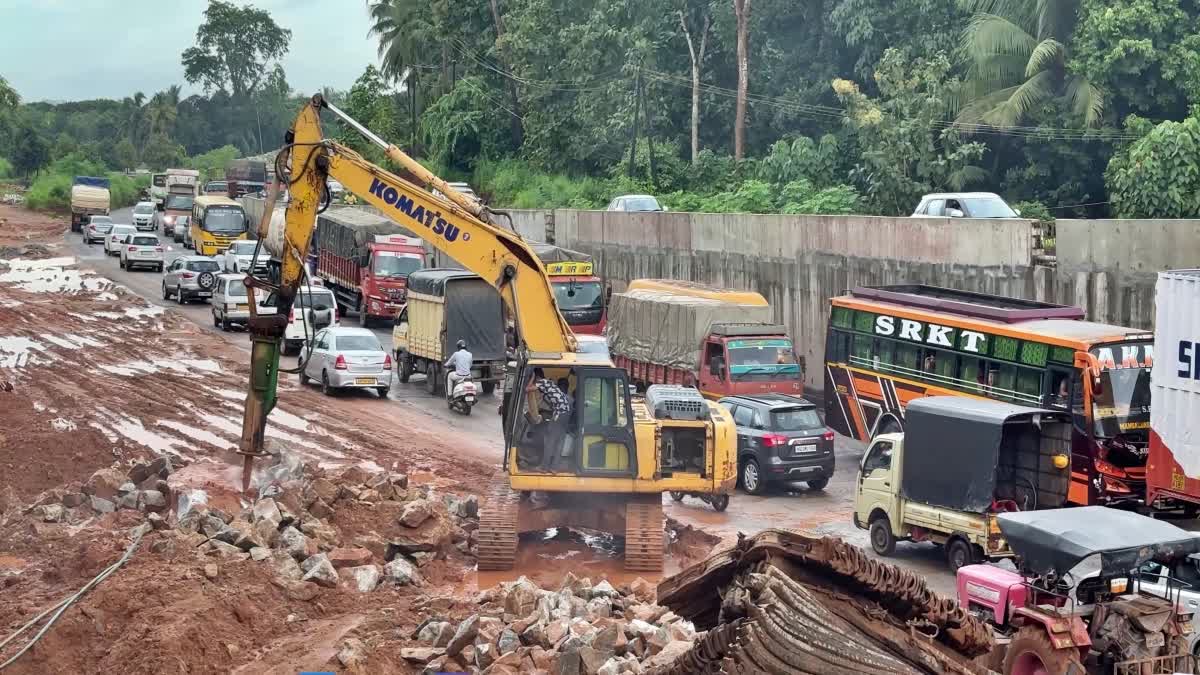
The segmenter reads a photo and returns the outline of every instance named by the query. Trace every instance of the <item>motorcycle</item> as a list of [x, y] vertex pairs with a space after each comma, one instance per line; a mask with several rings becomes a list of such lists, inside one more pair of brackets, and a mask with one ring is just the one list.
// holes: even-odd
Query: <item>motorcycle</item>
[[454, 386], [452, 392], [449, 386], [447, 386], [447, 403], [450, 410], [466, 415], [470, 415], [472, 408], [478, 400], [478, 395], [477, 386], [469, 376], [460, 381]]

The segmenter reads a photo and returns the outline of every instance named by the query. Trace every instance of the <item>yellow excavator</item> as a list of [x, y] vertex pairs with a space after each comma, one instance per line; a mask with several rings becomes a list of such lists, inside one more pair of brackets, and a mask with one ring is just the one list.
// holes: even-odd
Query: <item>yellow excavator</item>
[[[239, 452], [245, 456], [244, 489], [250, 489], [253, 458], [262, 456], [266, 418], [276, 401], [280, 348], [291, 305], [306, 276], [306, 257], [318, 212], [329, 203], [326, 179], [332, 179], [496, 287], [504, 302], [507, 319], [514, 326], [512, 347], [517, 365], [511, 402], [503, 420], [505, 447], [503, 468], [482, 500], [478, 535], [478, 565], [480, 570], [504, 570], [513, 567], [520, 534], [559, 526], [595, 530], [625, 538], [625, 568], [642, 571], [661, 571], [664, 551], [662, 492], [675, 491], [700, 495], [720, 511], [725, 508], [736, 481], [736, 429], [729, 413], [687, 388], [659, 387], [635, 399], [624, 370], [615, 367], [606, 354], [578, 353], [575, 337], [557, 309], [554, 293], [540, 261], [519, 235], [492, 222], [498, 215], [452, 187], [316, 94], [300, 111], [276, 160], [276, 182], [271, 186], [259, 233], [264, 246], [282, 262], [276, 279], [247, 278], [248, 288], [275, 292], [279, 298], [277, 314], [253, 314], [248, 324], [252, 343], [250, 392], [247, 397]], [[322, 135], [321, 112], [326, 111], [385, 151], [386, 156], [444, 199], [368, 161], [354, 151]], [[290, 197], [279, 231], [269, 232], [276, 195], [286, 189]]]

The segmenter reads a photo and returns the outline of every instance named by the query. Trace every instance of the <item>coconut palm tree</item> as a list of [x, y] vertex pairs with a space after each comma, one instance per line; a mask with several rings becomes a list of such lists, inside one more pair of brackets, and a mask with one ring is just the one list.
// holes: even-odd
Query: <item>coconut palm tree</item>
[[403, 84], [409, 99], [411, 142], [415, 147], [417, 119], [419, 111], [420, 94], [423, 90], [423, 74], [432, 69], [421, 61], [421, 57], [427, 53], [426, 45], [437, 43], [431, 40], [436, 32], [429, 20], [428, 5], [407, 0], [381, 0], [369, 5], [371, 24], [369, 35], [379, 40], [378, 53], [381, 63], [380, 72], [386, 79]]
[[1016, 126], [1040, 105], [1056, 98], [1064, 100], [1085, 125], [1099, 126], [1104, 109], [1104, 93], [1085, 78], [1067, 71], [1067, 46], [1078, 20], [1080, 0], [959, 0], [961, 6], [974, 14], [961, 37], [959, 49], [969, 68], [965, 91], [967, 104], [960, 109], [959, 121], [1005, 127]]
[[8, 82], [4, 77], [0, 76], [0, 109], [16, 107], [20, 103], [20, 98], [17, 92]]

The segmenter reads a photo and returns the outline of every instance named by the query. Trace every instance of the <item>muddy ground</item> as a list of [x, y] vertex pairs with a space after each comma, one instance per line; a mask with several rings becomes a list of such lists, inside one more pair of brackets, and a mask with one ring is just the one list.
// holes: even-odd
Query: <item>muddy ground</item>
[[[199, 534], [176, 527], [178, 496], [202, 488], [211, 508], [234, 521], [247, 516], [237, 490], [240, 460], [235, 454], [248, 371], [245, 352], [207, 334], [171, 310], [150, 305], [120, 284], [78, 265], [63, 245], [67, 221], [0, 204], [0, 559], [0, 640], [80, 588], [123, 556], [135, 538], [139, 543], [127, 563], [63, 613], [58, 623], [6, 673], [103, 672], [160, 673], [346, 671], [338, 656], [350, 639], [362, 646], [364, 660], [349, 668], [363, 672], [417, 672], [421, 669], [397, 655], [414, 641], [413, 631], [429, 616], [458, 621], [477, 610], [477, 592], [522, 573], [551, 588], [561, 581], [563, 566], [541, 564], [554, 559], [617, 585], [633, 581], [621, 574], [616, 543], [563, 532], [544, 532], [522, 549], [522, 569], [495, 578], [475, 573], [468, 520], [437, 511], [448, 532], [434, 554], [421, 558], [421, 585], [382, 584], [365, 594], [342, 579], [334, 586], [283, 580], [273, 560], [248, 560], [249, 553], [198, 541]], [[371, 549], [404, 529], [396, 519], [409, 502], [452, 503], [484, 490], [496, 467], [473, 437], [417, 424], [394, 406], [373, 411], [369, 401], [327, 398], [288, 379], [280, 384], [281, 406], [270, 415], [268, 437], [307, 465], [303, 479], [282, 483], [281, 505], [293, 498], [297, 527], [329, 547]], [[717, 539], [686, 527], [674, 528], [669, 567], [675, 569], [706, 556]], [[170, 459], [171, 475], [105, 494], [106, 470], [118, 478], [160, 456]], [[409, 488], [387, 498], [365, 487], [364, 477], [403, 476]], [[319, 479], [334, 485], [336, 494], [305, 505]], [[141, 503], [150, 492], [165, 496], [165, 509]], [[0, 648], [0, 663], [14, 654], [24, 637]], [[260, 465], [255, 488], [269, 489], [271, 480]], [[382, 566], [384, 551], [372, 550], [372, 564]]]

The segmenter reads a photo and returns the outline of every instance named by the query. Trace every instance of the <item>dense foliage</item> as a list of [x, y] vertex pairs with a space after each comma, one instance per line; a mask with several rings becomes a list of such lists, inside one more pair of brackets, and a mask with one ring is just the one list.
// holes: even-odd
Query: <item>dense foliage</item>
[[[1189, 177], [1200, 171], [1200, 159], [1182, 150], [1197, 123], [1191, 112], [1200, 102], [1200, 4], [1193, 0], [862, 0], [720, 0], [490, 0], [483, 2], [373, 0], [345, 10], [368, 12], [380, 58], [342, 95], [326, 90], [351, 114], [450, 178], [467, 179], [495, 205], [603, 207], [615, 194], [651, 192], [674, 210], [908, 214], [924, 191], [993, 190], [1038, 216], [1198, 214]], [[117, 101], [25, 102], [0, 78], [0, 152], [10, 173], [32, 177], [75, 155], [112, 170], [189, 164], [215, 174], [231, 156], [256, 154], [275, 147], [304, 97], [290, 89], [279, 61], [289, 50], [290, 33], [264, 10], [220, 0], [211, 0], [193, 45], [180, 46], [186, 78], [205, 93], [183, 97], [178, 87]], [[378, 163], [385, 158], [347, 129], [333, 128], [331, 133]], [[742, 97], [745, 110], [744, 159], [734, 161], [737, 108]], [[1174, 189], [1182, 198], [1153, 199]], [[744, 77], [739, 77], [739, 53], [745, 53]]]

